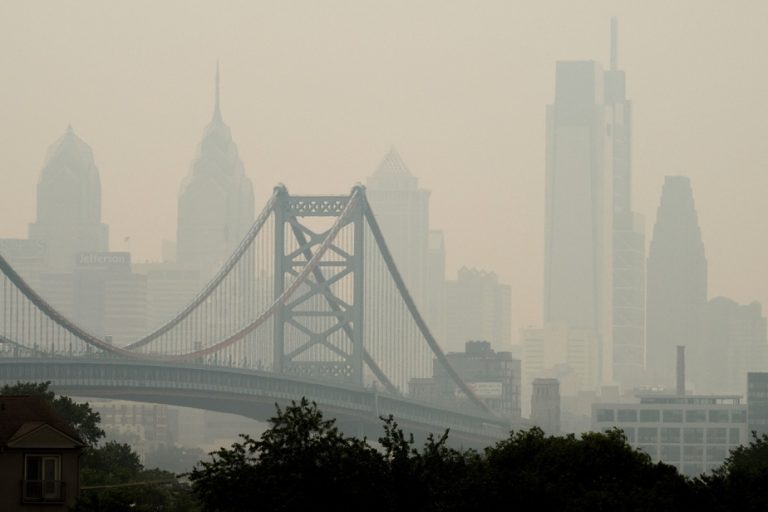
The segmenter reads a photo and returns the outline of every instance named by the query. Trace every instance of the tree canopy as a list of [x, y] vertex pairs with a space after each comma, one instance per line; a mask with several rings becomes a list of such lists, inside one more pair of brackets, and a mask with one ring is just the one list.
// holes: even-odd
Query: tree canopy
[[76, 429], [82, 440], [90, 446], [94, 446], [104, 437], [105, 433], [99, 426], [101, 418], [98, 412], [92, 410], [88, 402], [80, 403], [73, 401], [69, 396], [57, 395], [50, 389], [50, 381], [41, 383], [18, 383], [14, 385], [6, 385], [0, 388], [0, 395], [34, 395], [39, 396], [46, 400], [61, 417]]
[[676, 510], [691, 499], [689, 484], [672, 466], [652, 463], [647, 455], [631, 448], [620, 431], [560, 437], [547, 436], [539, 429], [514, 433], [506, 440], [481, 452], [447, 447], [448, 432], [438, 437], [430, 436], [422, 447], [417, 447], [412, 436], [406, 435], [391, 417], [384, 420], [384, 434], [375, 445], [367, 440], [344, 436], [335, 426], [333, 420], [325, 420], [315, 404], [304, 400], [279, 411], [270, 421], [271, 427], [258, 440], [245, 436], [230, 448], [223, 448], [213, 453], [210, 460], [201, 462], [190, 474], [194, 491], [207, 511], [249, 511], [255, 502], [267, 510], [321, 509], [363, 507], [372, 511], [407, 510], [440, 511], [487, 510], [501, 503], [545, 510]]

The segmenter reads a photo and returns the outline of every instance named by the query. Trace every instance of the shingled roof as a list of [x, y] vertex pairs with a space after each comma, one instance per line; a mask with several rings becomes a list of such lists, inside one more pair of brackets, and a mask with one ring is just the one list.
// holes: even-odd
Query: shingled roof
[[45, 424], [55, 429], [79, 442], [84, 444], [76, 430], [70, 425], [41, 397], [32, 395], [0, 395], [0, 449], [4, 448], [10, 440]]

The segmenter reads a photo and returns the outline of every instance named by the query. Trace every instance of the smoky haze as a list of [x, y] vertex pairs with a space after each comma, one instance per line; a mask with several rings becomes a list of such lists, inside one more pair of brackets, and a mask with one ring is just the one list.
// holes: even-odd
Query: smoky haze
[[257, 211], [280, 181], [295, 193], [344, 193], [371, 174], [392, 145], [422, 185], [431, 191], [431, 226], [445, 230], [449, 278], [462, 264], [492, 270], [512, 286], [512, 316], [515, 327], [541, 323], [544, 246], [545, 106], [553, 101], [556, 60], [594, 60], [609, 64], [609, 17], [620, 18], [619, 64], [627, 75], [627, 96], [633, 103], [633, 209], [646, 217], [646, 244], [650, 241], [665, 174], [690, 177], [708, 263], [709, 296], [725, 295], [741, 303], [768, 302], [768, 243], [765, 232], [768, 153], [766, 134], [768, 75], [766, 68], [768, 5], [763, 1], [543, 2], [343, 1], [325, 2], [23, 2], [0, 2], [0, 171], [2, 175], [0, 237], [27, 238], [27, 225], [35, 220], [35, 188], [48, 146], [63, 134], [69, 122], [92, 148], [102, 181], [102, 221], [110, 225], [111, 250], [131, 250], [134, 261], [159, 260], [162, 239], [176, 239], [177, 196], [213, 110], [215, 62], [221, 64], [221, 108], [254, 189]]

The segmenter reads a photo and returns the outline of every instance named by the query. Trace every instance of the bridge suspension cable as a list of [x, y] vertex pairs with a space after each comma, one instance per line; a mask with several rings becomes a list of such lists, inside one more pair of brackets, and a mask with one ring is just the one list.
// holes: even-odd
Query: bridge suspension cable
[[[354, 188], [348, 196], [289, 196], [286, 189], [279, 185], [241, 243], [214, 277], [179, 313], [144, 336], [120, 347], [76, 324], [39, 295], [0, 254], [2, 324], [0, 328], [0, 344], [19, 356], [92, 357], [100, 353], [124, 358], [176, 362], [192, 362], [225, 367], [240, 367], [312, 378], [337, 378], [338, 382], [357, 386], [380, 384], [388, 393], [403, 394], [414, 379], [430, 377], [432, 358], [470, 403], [487, 414], [489, 409], [457, 374], [429, 329], [394, 260], [361, 185]], [[323, 218], [334, 220], [330, 226], [323, 224]]]

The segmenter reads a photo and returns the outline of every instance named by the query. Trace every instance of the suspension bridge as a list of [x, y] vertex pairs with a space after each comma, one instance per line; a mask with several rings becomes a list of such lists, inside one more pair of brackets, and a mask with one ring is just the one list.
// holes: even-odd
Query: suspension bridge
[[[508, 436], [509, 430], [524, 426], [491, 411], [451, 366], [410, 295], [390, 253], [362, 186], [355, 186], [348, 196], [294, 196], [279, 185], [236, 250], [213, 278], [177, 315], [144, 336], [120, 347], [86, 330], [48, 304], [0, 254], [0, 306], [0, 385], [22, 381], [50, 381], [56, 391], [79, 396], [124, 399], [193, 407], [238, 414], [262, 420], [274, 415], [274, 404], [308, 397], [349, 432], [374, 436], [381, 433], [379, 417], [392, 414], [403, 427], [416, 433], [440, 432], [448, 427], [454, 440], [479, 446]], [[445, 369], [468, 406], [459, 408], [446, 403], [425, 403], [406, 396], [410, 378], [431, 376], [433, 360]]]

